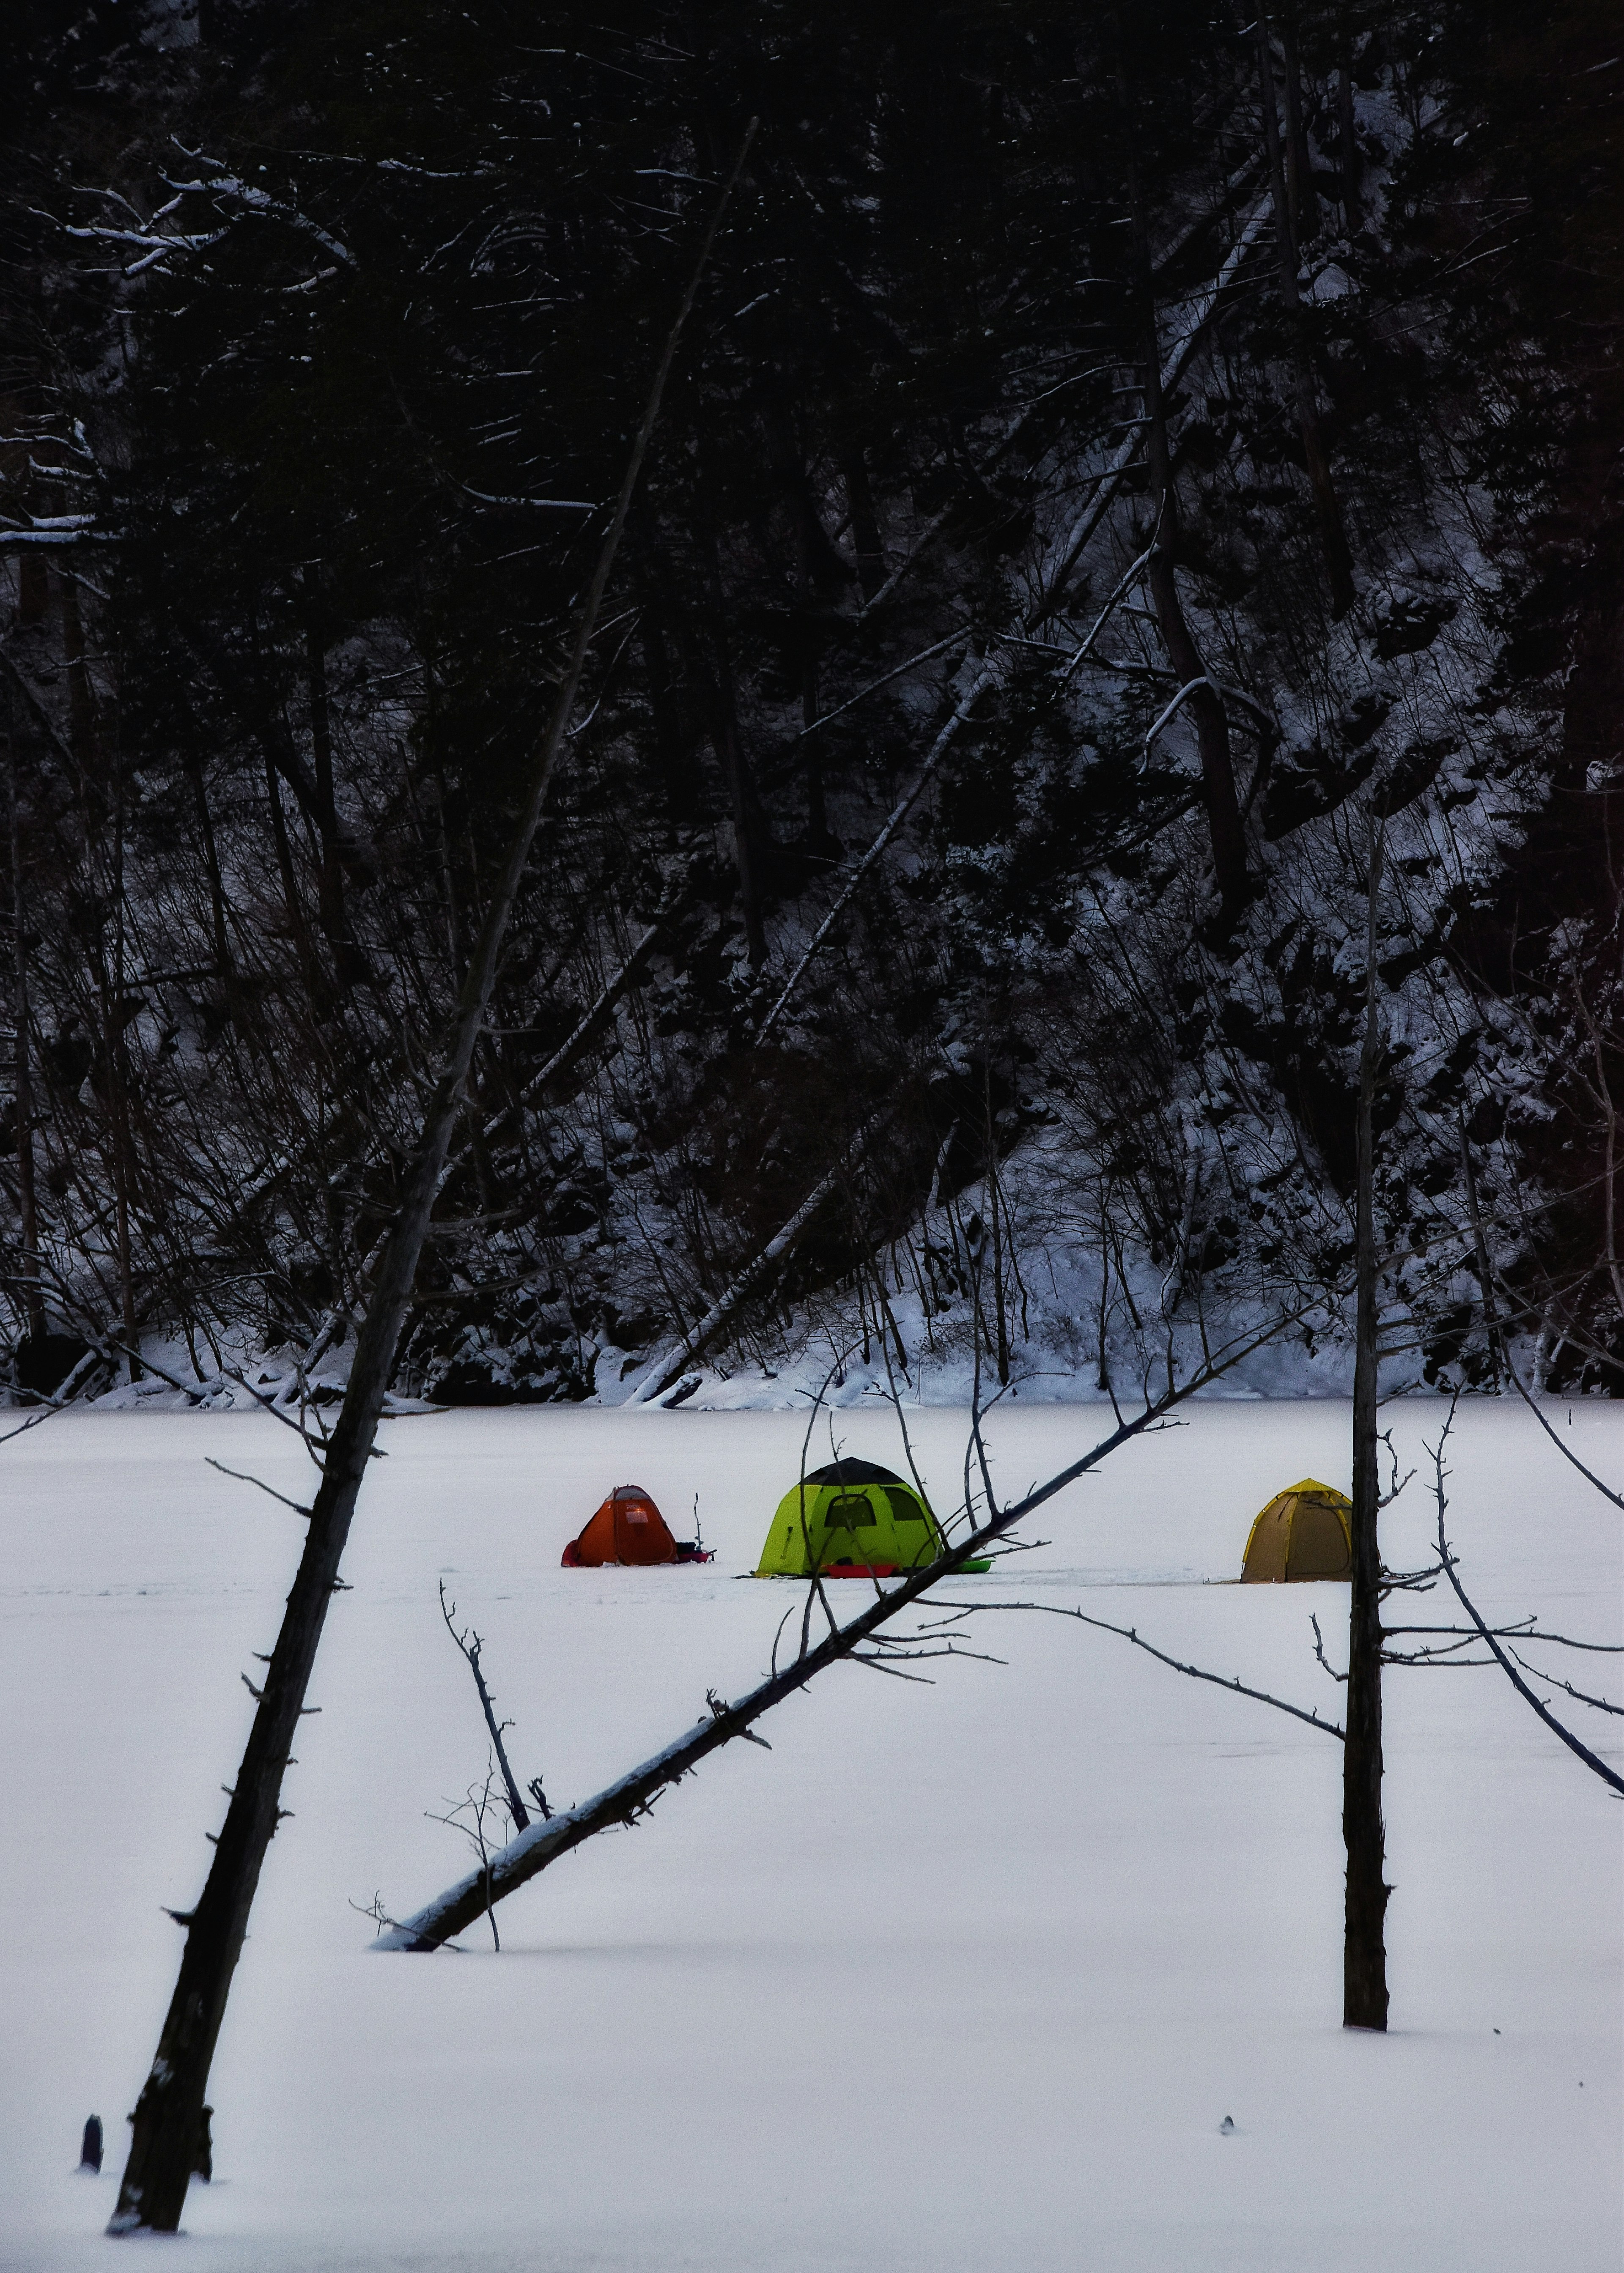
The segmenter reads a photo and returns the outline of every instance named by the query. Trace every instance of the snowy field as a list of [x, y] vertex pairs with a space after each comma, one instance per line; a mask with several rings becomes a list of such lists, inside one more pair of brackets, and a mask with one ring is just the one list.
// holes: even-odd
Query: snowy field
[[[1244, 2273], [1616, 2273], [1620, 2261], [1620, 1808], [1490, 1672], [1388, 1677], [1391, 2036], [1345, 2037], [1340, 2014], [1340, 1746], [1288, 1717], [1165, 1671], [1124, 1642], [1052, 1617], [988, 1617], [976, 1631], [1009, 1663], [948, 1666], [932, 1688], [840, 1667], [763, 1724], [772, 1753], [736, 1745], [664, 1799], [645, 1828], [599, 1839], [503, 1906], [500, 1958], [483, 1927], [457, 1955], [380, 1957], [350, 1901], [410, 1909], [466, 1868], [457, 1836], [425, 1817], [483, 1773], [486, 1749], [469, 1676], [439, 1621], [438, 1577], [477, 1624], [521, 1778], [541, 1773], [555, 1805], [583, 1797], [762, 1673], [789, 1587], [742, 1581], [800, 1454], [796, 1415], [544, 1408], [396, 1419], [363, 1501], [302, 1739], [213, 2075], [216, 2183], [192, 2187], [183, 2241], [125, 2244], [194, 2273], [394, 2268], [400, 2273], [675, 2273], [675, 2268]], [[48, 2273], [117, 2262], [102, 2232], [180, 1946], [162, 1909], [195, 1896], [252, 1707], [238, 1677], [272, 1642], [301, 1527], [272, 1501], [205, 1466], [207, 1453], [300, 1492], [300, 1446], [261, 1416], [69, 1415], [0, 1450], [5, 2049], [0, 2069], [0, 2265]], [[1207, 1405], [1061, 1497], [1017, 1573], [959, 1582], [953, 1594], [1079, 1603], [1205, 1663], [1336, 1712], [1340, 1695], [1311, 1657], [1309, 1609], [1345, 1632], [1344, 1589], [1225, 1587], [1261, 1502], [1306, 1473], [1347, 1486], [1345, 1405]], [[1465, 1407], [1453, 1448], [1451, 1532], [1485, 1609], [1619, 1639], [1622, 1520], [1551, 1451], [1520, 1407]], [[617, 1482], [647, 1485], [685, 1536], [695, 1490], [717, 1562], [705, 1570], [560, 1571], [561, 1547]], [[1011, 1490], [1061, 1465], [1098, 1434], [1095, 1412], [1047, 1407], [998, 1416], [997, 1476]], [[961, 1416], [921, 1413], [916, 1439], [934, 1497], [951, 1504], [962, 1460]], [[1624, 1471], [1624, 1414], [1581, 1405], [1570, 1438], [1616, 1480]], [[1420, 1476], [1385, 1523], [1388, 1560], [1423, 1558], [1432, 1509]], [[840, 1412], [844, 1447], [901, 1466], [887, 1414]], [[1410, 1459], [1444, 1416], [1431, 1398], [1388, 1408]], [[109, 2164], [99, 2182], [71, 2174], [89, 2112], [105, 2119]]]

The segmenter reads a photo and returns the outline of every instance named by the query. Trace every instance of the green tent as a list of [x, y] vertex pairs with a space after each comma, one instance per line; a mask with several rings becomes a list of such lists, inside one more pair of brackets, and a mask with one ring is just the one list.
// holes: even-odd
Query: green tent
[[[775, 1513], [756, 1575], [808, 1577], [816, 1570], [824, 1577], [885, 1576], [925, 1566], [936, 1559], [945, 1544], [937, 1521], [917, 1489], [884, 1467], [850, 1458], [813, 1471], [786, 1495]], [[966, 1569], [985, 1570], [986, 1563], [966, 1564]]]

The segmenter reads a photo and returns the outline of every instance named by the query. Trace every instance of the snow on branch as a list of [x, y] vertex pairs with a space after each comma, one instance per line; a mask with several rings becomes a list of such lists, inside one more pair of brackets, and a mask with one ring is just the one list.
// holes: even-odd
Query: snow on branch
[[[172, 195], [145, 219], [129, 199], [111, 188], [83, 189], [79, 194], [97, 198], [117, 210], [112, 220], [64, 225], [65, 234], [76, 239], [131, 248], [139, 255], [125, 266], [125, 277], [136, 277], [178, 256], [203, 254], [225, 239], [237, 222], [244, 218], [274, 221], [312, 240], [337, 264], [354, 271], [358, 264], [350, 248], [306, 213], [234, 173], [224, 162], [177, 145], [184, 155], [208, 169], [188, 180], [162, 176]], [[200, 228], [167, 227], [188, 197], [205, 197], [214, 205], [217, 224]]]

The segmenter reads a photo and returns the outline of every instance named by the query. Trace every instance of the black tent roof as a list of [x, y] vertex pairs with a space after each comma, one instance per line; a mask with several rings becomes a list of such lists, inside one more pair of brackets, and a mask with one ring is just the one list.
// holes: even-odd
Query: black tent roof
[[844, 1459], [808, 1473], [805, 1481], [810, 1486], [879, 1484], [907, 1487], [902, 1478], [885, 1467], [857, 1459]]

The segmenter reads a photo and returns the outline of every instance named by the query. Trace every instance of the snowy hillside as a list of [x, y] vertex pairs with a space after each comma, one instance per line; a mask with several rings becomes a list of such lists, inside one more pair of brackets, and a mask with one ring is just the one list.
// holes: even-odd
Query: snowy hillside
[[[1078, 1397], [1141, 1364], [1145, 1343], [1289, 1317], [1290, 1332], [1242, 1381], [1312, 1393], [1346, 1379], [1357, 1063], [1368, 970], [1378, 977], [1380, 1211], [1393, 1381], [1501, 1386], [1485, 1285], [1541, 1383], [1613, 1390], [1624, 1320], [1617, 1251], [1619, 634], [1624, 531], [1610, 476], [1620, 371], [1613, 23], [1595, 1], [1485, 31], [1473, 7], [1300, 7], [1257, 26], [1207, 10], [965, 11], [945, 43], [933, 9], [848, 22], [721, 10], [699, 45], [657, 0], [603, 23], [565, 8], [542, 46], [434, 4], [380, 43], [366, 10], [94, 3], [71, 33], [23, 8], [4, 34], [28, 116], [5, 187], [17, 347], [0, 448], [0, 649], [8, 690], [7, 1020], [0, 1039], [0, 1342], [22, 1393], [130, 1386], [132, 1349], [167, 1339], [189, 1381], [216, 1379], [232, 1350], [343, 1379], [531, 767], [553, 747], [539, 834], [518, 876], [394, 1369], [396, 1393], [449, 1403], [615, 1399], [669, 1357], [676, 1381], [797, 1380], [886, 1333], [903, 1370], [961, 1396], [971, 1317], [999, 1384]], [[548, 722], [633, 431], [668, 339], [674, 358], [566, 716]], [[743, 151], [680, 343], [669, 330], [707, 225]]]

